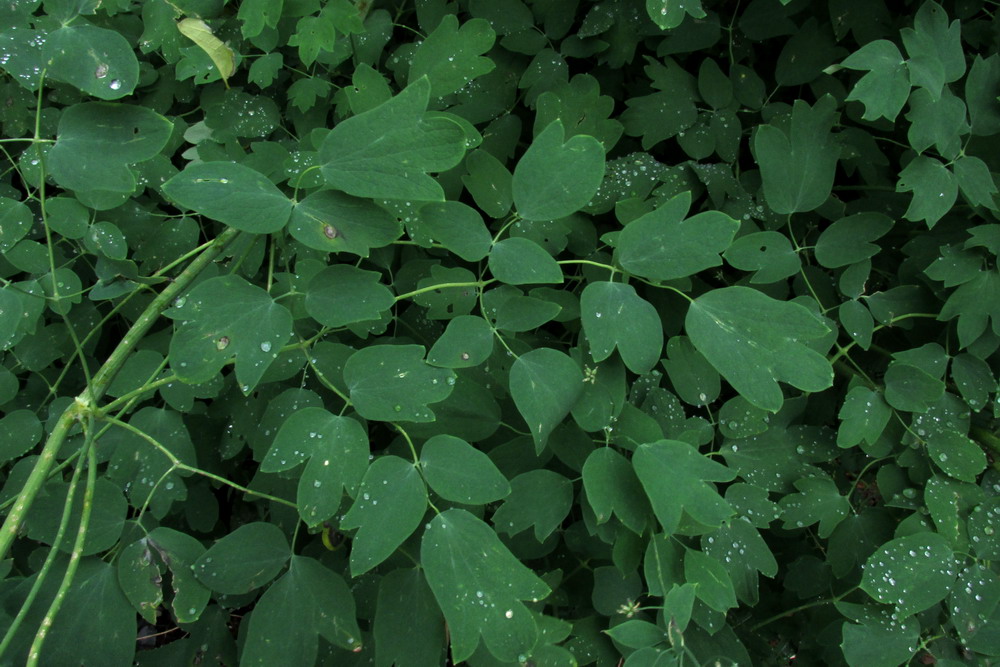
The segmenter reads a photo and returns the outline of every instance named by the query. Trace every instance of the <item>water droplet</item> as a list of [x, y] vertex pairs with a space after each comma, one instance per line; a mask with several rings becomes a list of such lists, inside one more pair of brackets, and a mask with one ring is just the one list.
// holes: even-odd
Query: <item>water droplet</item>
[[216, 342], [216, 346], [219, 351], [223, 350], [227, 348], [230, 342], [229, 337], [225, 336], [221, 336]]
[[260, 344], [260, 349], [264, 352], [269, 352], [271, 349], [271, 343], [267, 341], [265, 341]]
[[114, 79], [109, 83], [109, 87], [113, 90], [119, 90], [122, 86], [122, 82], [118, 79]]
[[95, 73], [95, 78], [100, 79], [104, 78], [108, 75], [109, 68], [107, 64], [102, 63], [97, 66]]

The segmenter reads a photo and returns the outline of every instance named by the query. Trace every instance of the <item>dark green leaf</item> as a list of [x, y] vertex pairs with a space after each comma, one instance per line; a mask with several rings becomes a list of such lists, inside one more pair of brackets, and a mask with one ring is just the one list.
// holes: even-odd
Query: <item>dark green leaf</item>
[[209, 548], [192, 566], [197, 579], [210, 589], [219, 593], [235, 595], [249, 592], [270, 582], [285, 565], [291, 554], [285, 534], [275, 525], [263, 522], [255, 522], [242, 525]]
[[511, 285], [552, 283], [557, 284], [563, 282], [563, 274], [555, 259], [536, 243], [524, 237], [514, 237], [503, 240], [494, 245], [489, 255], [488, 265], [495, 278], [501, 282]]
[[513, 478], [510, 483], [511, 491], [499, 509], [494, 514], [492, 520], [498, 532], [514, 536], [530, 527], [534, 527], [534, 536], [540, 542], [545, 541], [565, 519], [571, 509], [573, 500], [573, 486], [570, 480], [551, 470], [540, 469], [530, 471]]
[[310, 195], [295, 204], [288, 225], [289, 231], [294, 238], [311, 248], [328, 252], [347, 252], [368, 258], [370, 249], [382, 247], [389, 244], [401, 235], [401, 226], [394, 216], [370, 202], [331, 190], [324, 190]]
[[481, 635], [488, 650], [501, 661], [515, 661], [535, 646], [539, 631], [533, 616], [521, 600], [540, 600], [549, 594], [549, 587], [509, 552], [490, 527], [463, 509], [449, 509], [432, 519], [422, 538], [420, 558], [429, 585], [446, 619], [451, 636], [452, 660], [457, 663], [469, 658], [475, 650]]
[[906, 616], [925, 610], [945, 598], [951, 590], [957, 574], [952, 549], [944, 538], [934, 533], [922, 533], [892, 540], [881, 547], [866, 561], [861, 587], [879, 602], [895, 605], [897, 615]]
[[510, 393], [520, 413], [528, 425], [537, 450], [541, 451], [552, 431], [571, 410], [582, 390], [583, 376], [577, 364], [569, 356], [550, 348], [538, 348], [517, 358], [510, 370]]
[[366, 572], [386, 559], [409, 537], [422, 521], [427, 505], [427, 491], [421, 476], [413, 464], [395, 456], [384, 456], [375, 460], [369, 467], [362, 481], [354, 503], [341, 522], [342, 527], [348, 529], [359, 529], [353, 541], [351, 553], [351, 574], [356, 577]]
[[337, 264], [326, 268], [313, 276], [306, 289], [305, 304], [306, 311], [317, 321], [325, 326], [334, 328], [357, 322], [378, 319], [395, 304], [395, 298], [391, 291], [380, 282], [381, 275], [376, 272], [362, 270], [346, 264]]
[[427, 441], [422, 448], [420, 456], [422, 470], [430, 488], [444, 499], [470, 505], [481, 505], [503, 499], [511, 492], [511, 485], [486, 454], [478, 450], [463, 440], [446, 434], [438, 434]]
[[129, 42], [119, 32], [84, 23], [77, 23], [73, 25], [65, 25], [47, 35], [42, 56], [46, 63], [48, 76], [66, 82], [95, 97], [107, 100], [119, 99], [133, 92], [139, 80], [139, 64]]
[[581, 321], [589, 342], [591, 355], [595, 362], [601, 362], [608, 358], [617, 347], [624, 362], [629, 369], [638, 374], [648, 373], [659, 360], [663, 344], [663, 333], [660, 318], [654, 307], [639, 296], [630, 284], [607, 282], [592, 282], [585, 287], [580, 297]]
[[455, 374], [449, 370], [431, 367], [424, 360], [424, 347], [415, 345], [377, 345], [360, 349], [348, 359], [344, 367], [344, 378], [349, 390], [351, 399], [359, 414], [366, 419], [391, 422], [397, 421], [429, 422], [435, 419], [434, 413], [428, 406], [448, 398], [454, 388]]
[[472, 80], [493, 70], [495, 65], [491, 59], [483, 56], [493, 45], [496, 35], [487, 21], [480, 19], [470, 19], [460, 26], [456, 16], [449, 14], [444, 16], [438, 25], [420, 44], [413, 56], [408, 78], [412, 83], [425, 75], [430, 82], [432, 95], [439, 98], [452, 93], [464, 87]]

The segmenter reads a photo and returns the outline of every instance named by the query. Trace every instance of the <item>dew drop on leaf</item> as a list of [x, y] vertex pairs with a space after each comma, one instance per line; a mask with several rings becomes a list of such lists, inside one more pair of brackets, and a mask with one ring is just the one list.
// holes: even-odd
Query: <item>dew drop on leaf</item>
[[114, 79], [109, 83], [109, 87], [113, 90], [119, 90], [122, 86], [122, 82], [118, 79]]
[[216, 346], [219, 351], [223, 350], [227, 348], [230, 342], [229, 337], [225, 336], [221, 336], [216, 342]]

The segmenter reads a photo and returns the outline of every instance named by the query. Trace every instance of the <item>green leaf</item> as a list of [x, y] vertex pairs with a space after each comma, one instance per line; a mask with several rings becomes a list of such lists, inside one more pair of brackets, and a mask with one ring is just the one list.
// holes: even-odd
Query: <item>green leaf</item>
[[23, 202], [6, 197], [0, 197], [0, 253], [8, 251], [29, 232], [32, 224], [32, 212]]
[[327, 252], [347, 252], [368, 258], [371, 249], [386, 246], [398, 238], [401, 233], [400, 223], [395, 217], [370, 201], [356, 198], [333, 190], [324, 190], [311, 194], [294, 204], [288, 225], [289, 231], [294, 238], [310, 248]]
[[444, 433], [433, 436], [425, 442], [420, 454], [421, 468], [429, 486], [436, 493], [446, 500], [471, 505], [481, 505], [503, 499], [511, 493], [511, 485], [487, 455], [461, 439]]
[[923, 156], [918, 156], [908, 163], [899, 175], [896, 187], [896, 192], [913, 192], [913, 197], [904, 215], [906, 219], [914, 221], [926, 221], [928, 228], [932, 228], [953, 206], [957, 198], [958, 190], [958, 183], [953, 173], [946, 168], [939, 160]]
[[927, 434], [927, 451], [931, 459], [940, 469], [953, 478], [972, 483], [976, 482], [979, 474], [987, 467], [987, 457], [982, 448], [964, 434], [951, 430], [935, 430]]
[[479, 365], [489, 358], [493, 350], [494, 333], [488, 322], [479, 316], [462, 315], [450, 320], [444, 332], [428, 352], [427, 359], [429, 364], [446, 368], [465, 368]]
[[323, 177], [330, 186], [355, 196], [369, 198], [403, 199], [417, 201], [445, 201], [442, 187], [426, 172], [441, 172], [456, 166], [465, 154], [465, 134], [459, 125], [443, 117], [425, 118], [430, 91], [430, 81], [420, 78], [389, 100], [372, 109], [340, 122], [329, 133], [320, 145], [320, 158]]
[[661, 440], [640, 445], [633, 456], [633, 465], [658, 519], [666, 532], [673, 533], [680, 524], [684, 513], [706, 526], [718, 527], [735, 513], [732, 508], [719, 494], [712, 482], [725, 482], [733, 480], [736, 474], [725, 466], [702, 455], [690, 444], [672, 440]]
[[44, 41], [43, 56], [49, 77], [71, 84], [87, 94], [106, 100], [119, 99], [133, 92], [139, 80], [139, 64], [129, 41], [119, 32], [84, 23], [79, 23], [72, 25], [65, 25], [49, 33]]
[[992, 92], [1000, 81], [1000, 55], [994, 53], [985, 59], [977, 54], [974, 59], [965, 83], [965, 99], [968, 107], [972, 130], [973, 135], [986, 136], [1000, 132], [1000, 103]]
[[98, 190], [127, 193], [137, 188], [135, 176], [128, 166], [151, 159], [163, 149], [171, 135], [174, 123], [145, 107], [129, 105], [91, 102], [73, 105], [64, 110], [60, 116], [56, 142], [48, 154], [49, 166], [56, 181], [65, 188], [78, 191]]
[[685, 553], [684, 562], [684, 574], [687, 582], [695, 585], [695, 595], [710, 608], [722, 612], [737, 606], [737, 602], [732, 581], [722, 564], [714, 558], [702, 552], [695, 550], [690, 550]]
[[[33, 448], [41, 440], [43, 433], [43, 427], [37, 416], [32, 411], [23, 409], [9, 411], [0, 420], [0, 463], [5, 463], [21, 456]], [[2, 311], [7, 312], [6, 306]]]
[[952, 169], [962, 193], [972, 206], [983, 206], [994, 210], [998, 207], [994, 202], [994, 196], [999, 191], [987, 164], [975, 156], [963, 155], [952, 163]]
[[282, 16], [283, 0], [247, 0], [241, 4], [237, 13], [237, 19], [242, 23], [241, 32], [244, 38], [254, 38], [263, 31], [265, 26], [275, 28]]
[[292, 211], [292, 202], [263, 174], [242, 164], [226, 162], [204, 162], [190, 165], [162, 185], [163, 192], [179, 205], [240, 230], [256, 234], [270, 233], [283, 229]]
[[[107, 550], [117, 543], [122, 533], [128, 510], [128, 503], [117, 485], [105, 478], [98, 478], [93, 491], [92, 507], [87, 530], [87, 536], [82, 555], [89, 555]], [[65, 552], [71, 552], [78, 533], [80, 520], [77, 512], [73, 514], [58, 545], [55, 543], [63, 510], [66, 503], [69, 490], [69, 484], [57, 483], [47, 488], [48, 492], [36, 500], [28, 517], [27, 534], [31, 539], [54, 546]], [[78, 507], [82, 504], [84, 485], [78, 484], [73, 500], [74, 506]]]
[[538, 348], [518, 357], [510, 368], [509, 382], [510, 394], [518, 410], [528, 425], [537, 451], [541, 451], [553, 430], [569, 413], [582, 391], [583, 376], [578, 365], [569, 357], [563, 353], [550, 348]]
[[534, 527], [534, 535], [538, 542], [544, 542], [566, 518], [572, 508], [573, 500], [573, 487], [572, 482], [558, 473], [545, 469], [537, 469], [524, 473], [513, 478], [510, 483], [511, 491], [499, 509], [493, 514], [492, 521], [498, 532], [514, 536], [529, 528]]
[[269, 583], [285, 565], [291, 554], [285, 534], [274, 524], [262, 522], [253, 522], [242, 525], [215, 543], [193, 565], [193, 570], [199, 581], [212, 590], [222, 594], [233, 595], [246, 593]]
[[765, 284], [779, 281], [800, 273], [801, 263], [788, 238], [781, 233], [769, 231], [748, 234], [740, 237], [726, 250], [723, 256], [730, 265], [741, 270], [757, 272], [750, 278], [750, 284]]
[[864, 104], [865, 111], [862, 117], [866, 120], [874, 121], [882, 117], [894, 122], [909, 96], [911, 84], [905, 61], [895, 44], [888, 40], [879, 39], [867, 43], [844, 60], [840, 65], [850, 69], [868, 71], [854, 86], [847, 98], [848, 101], [858, 100]]
[[[1000, 559], [1000, 537], [997, 530], [997, 519], [1000, 514], [1000, 499], [994, 497], [986, 500], [975, 507], [969, 517], [968, 530], [976, 555], [982, 559], [995, 560]], [[961, 589], [955, 587], [956, 592]]]
[[416, 345], [376, 345], [360, 349], [348, 359], [344, 367], [344, 379], [347, 384], [352, 402], [360, 415], [366, 419], [391, 422], [396, 421], [430, 422], [435, 420], [434, 412], [427, 406], [445, 400], [454, 389], [455, 375], [452, 371], [433, 367], [424, 362], [424, 347]]
[[197, 580], [193, 565], [206, 551], [205, 547], [192, 536], [167, 527], [160, 526], [151, 531], [145, 539], [148, 546], [170, 570], [173, 595], [171, 605], [175, 618], [182, 623], [192, 623], [198, 620], [208, 603], [211, 596], [211, 590]]
[[497, 309], [495, 321], [495, 326], [498, 330], [510, 332], [522, 332], [534, 330], [557, 317], [562, 308], [559, 304], [534, 297], [514, 295], [503, 301]]
[[826, 358], [810, 346], [807, 342], [825, 337], [830, 331], [815, 315], [798, 303], [777, 301], [756, 290], [735, 286], [710, 291], [694, 300], [689, 308], [684, 324], [692, 343], [733, 387], [752, 404], [775, 413], [784, 401], [778, 381], [786, 382], [806, 392], [818, 392], [830, 387], [833, 381], [833, 370]]
[[786, 214], [811, 211], [822, 205], [830, 195], [840, 151], [830, 133], [836, 119], [836, 101], [826, 94], [812, 107], [802, 100], [795, 100], [788, 130], [770, 124], [759, 126], [754, 139], [754, 153], [761, 170], [764, 192], [768, 205], [775, 213]]
[[833, 480], [829, 477], [817, 476], [803, 478], [796, 481], [795, 486], [799, 493], [784, 495], [779, 504], [782, 511], [782, 518], [786, 529], [799, 528], [819, 523], [818, 535], [822, 538], [827, 538], [841, 521], [850, 513], [851, 506], [847, 497], [842, 495]]
[[381, 274], [356, 268], [345, 264], [337, 264], [326, 268], [313, 276], [306, 288], [305, 309], [316, 321], [325, 326], [334, 328], [357, 322], [363, 322], [367, 320], [377, 320], [395, 304], [395, 298], [391, 291], [380, 282]]
[[592, 282], [585, 287], [580, 298], [581, 321], [589, 342], [591, 355], [595, 362], [601, 362], [608, 358], [617, 346], [625, 365], [639, 375], [649, 372], [659, 361], [663, 343], [663, 327], [656, 309], [648, 302], [638, 296], [634, 288], [624, 283]]
[[944, 599], [950, 591], [957, 576], [955, 558], [952, 550], [945, 539], [936, 533], [921, 533], [895, 539], [881, 546], [865, 563], [861, 588], [879, 602], [895, 605], [897, 614], [904, 617], [925, 610]]
[[557, 284], [563, 282], [563, 272], [554, 258], [535, 242], [523, 237], [512, 237], [495, 244], [489, 254], [488, 265], [495, 278], [501, 282], [511, 285], [532, 284]]
[[887, 216], [876, 212], [864, 212], [841, 218], [822, 231], [816, 242], [815, 253], [816, 260], [826, 268], [838, 268], [856, 263], [874, 256], [881, 251], [881, 247], [872, 242], [882, 237], [892, 229], [893, 220]]
[[172, 307], [163, 314], [177, 321], [174, 334], [170, 341], [171, 369], [185, 382], [195, 384], [210, 381], [234, 356], [236, 377], [245, 394], [254, 388], [292, 334], [292, 316], [285, 307], [277, 303], [262, 289], [235, 275], [227, 275], [206, 280], [175, 301]]
[[669, 30], [680, 26], [687, 14], [696, 19], [706, 18], [706, 14], [701, 5], [701, 0], [646, 0], [646, 9], [649, 16], [657, 26], [663, 30]]
[[863, 442], [874, 444], [882, 434], [892, 415], [892, 411], [880, 394], [864, 386], [855, 386], [848, 393], [838, 415], [842, 421], [837, 436], [838, 447], [847, 448]]
[[935, 99], [941, 94], [945, 84], [958, 80], [964, 74], [966, 66], [964, 51], [961, 40], [961, 30], [960, 23], [957, 19], [949, 25], [946, 11], [937, 2], [929, 1], [923, 3], [915, 14], [913, 28], [903, 28], [900, 32], [904, 45], [910, 58], [907, 62], [913, 84], [926, 89]]
[[968, 347], [980, 337], [986, 329], [989, 321], [994, 332], [1000, 332], [1000, 272], [993, 270], [980, 271], [976, 277], [959, 286], [948, 298], [941, 310], [938, 320], [947, 321], [958, 317], [957, 330], [960, 347]]
[[330, 518], [339, 509], [344, 488], [354, 494], [368, 466], [369, 442], [364, 429], [355, 419], [334, 415], [319, 407], [307, 407], [294, 412], [284, 421], [260, 466], [261, 472], [278, 472], [293, 469], [308, 458], [309, 462], [299, 478], [296, 502], [300, 516], [308, 525], [316, 525]]
[[521, 600], [540, 600], [549, 594], [550, 588], [502, 545], [493, 529], [463, 509], [449, 509], [432, 519], [422, 538], [420, 558], [429, 585], [445, 617], [450, 632], [453, 662], [458, 663], [467, 659], [474, 653], [481, 636], [490, 654], [502, 661], [516, 661], [518, 656], [530, 652], [538, 640], [539, 630], [532, 614]]
[[446, 14], [435, 29], [420, 43], [412, 58], [408, 80], [412, 82], [425, 75], [430, 82], [432, 96], [439, 98], [457, 91], [474, 79], [493, 70], [496, 66], [491, 59], [482, 55], [492, 48], [496, 34], [487, 21], [476, 18], [468, 20], [460, 26], [457, 17], [452, 14]]
[[211, 29], [204, 21], [194, 18], [184, 18], [176, 24], [179, 32], [192, 41], [210, 58], [216, 69], [218, 74], [224, 81], [234, 74], [236, 66], [236, 59], [235, 52], [225, 43], [212, 33]]
[[932, 376], [923, 369], [916, 366], [898, 361], [892, 361], [884, 375], [885, 390], [885, 401], [892, 407], [898, 410], [920, 413], [927, 411], [931, 405], [941, 397], [944, 391], [944, 383], [938, 378]]
[[348, 529], [359, 529], [353, 540], [350, 559], [352, 576], [356, 577], [368, 571], [392, 555], [420, 524], [427, 507], [427, 491], [419, 472], [413, 464], [395, 456], [382, 456], [373, 461], [364, 476], [354, 503], [341, 522], [341, 527]]
[[438, 243], [463, 259], [472, 262], [480, 260], [489, 254], [492, 243], [492, 237], [481, 216], [477, 210], [460, 202], [454, 201], [440, 202], [423, 205], [419, 212], [419, 222], [421, 229], [427, 232]]
[[583, 484], [588, 500], [595, 513], [598, 525], [611, 519], [612, 511], [625, 526], [637, 534], [644, 533], [650, 511], [649, 502], [642, 492], [636, 473], [626, 458], [610, 447], [603, 447], [594, 450], [587, 458], [582, 470]]
[[479, 149], [472, 152], [467, 156], [464, 164], [468, 174], [462, 177], [463, 183], [479, 208], [491, 218], [501, 218], [507, 214], [513, 204], [512, 175], [503, 162], [484, 149]]
[[376, 656], [375, 663], [378, 667], [443, 664], [447, 662], [444, 620], [421, 569], [399, 570], [391, 571], [380, 579], [373, 631]]
[[605, 631], [608, 635], [618, 643], [630, 648], [640, 648], [657, 645], [668, 641], [666, 632], [654, 624], [647, 621], [633, 619], [628, 620]]
[[720, 256], [731, 244], [740, 225], [737, 221], [718, 211], [706, 211], [685, 219], [691, 200], [690, 192], [686, 192], [673, 198], [663, 205], [631, 222], [623, 229], [618, 238], [618, 259], [625, 269], [640, 276], [655, 280], [671, 280], [685, 277], [722, 263]]
[[778, 564], [767, 543], [748, 518], [739, 516], [724, 524], [720, 529], [702, 538], [701, 543], [703, 552], [722, 564], [731, 579], [736, 596], [741, 601], [750, 605], [756, 605], [759, 600], [758, 586], [760, 573], [772, 578], [778, 573]]
[[910, 110], [905, 117], [911, 122], [907, 135], [911, 147], [919, 154], [934, 145], [938, 153], [948, 158], [953, 158], [958, 155], [962, 142], [961, 135], [968, 134], [969, 128], [966, 118], [966, 107], [962, 100], [946, 90], [935, 100], [925, 88], [914, 90], [909, 99]]
[[846, 663], [852, 667], [897, 667], [901, 664], [907, 663], [917, 650], [920, 631], [920, 625], [915, 619], [909, 618], [899, 619], [899, 614], [880, 610], [873, 610], [858, 624], [845, 622], [842, 626], [843, 641], [841, 645]]
[[682, 400], [691, 405], [701, 406], [713, 402], [719, 397], [721, 386], [719, 374], [708, 362], [701, 353], [696, 350], [687, 336], [672, 336], [667, 344], [668, 359], [663, 360], [663, 364], [675, 391]]
[[361, 632], [357, 625], [354, 600], [350, 590], [342, 577], [312, 558], [297, 555], [292, 557], [288, 572], [268, 588], [257, 602], [250, 618], [240, 664], [265, 666], [278, 664], [297, 665], [315, 664], [318, 652], [318, 636], [335, 645], [352, 650], [361, 650]]
[[588, 204], [600, 187], [605, 173], [604, 146], [596, 139], [586, 135], [575, 135], [566, 140], [562, 120], [554, 120], [538, 134], [518, 162], [513, 172], [512, 189], [514, 205], [519, 215], [528, 220], [541, 221], [565, 217], [581, 209]]

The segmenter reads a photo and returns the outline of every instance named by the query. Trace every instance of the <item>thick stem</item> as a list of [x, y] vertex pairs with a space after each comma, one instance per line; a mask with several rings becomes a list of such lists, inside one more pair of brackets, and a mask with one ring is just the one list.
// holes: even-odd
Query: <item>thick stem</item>
[[66, 438], [75, 420], [95, 410], [97, 404], [131, 352], [157, 320], [161, 314], [222, 251], [239, 234], [238, 230], [227, 228], [197, 257], [151, 302], [131, 327], [94, 377], [91, 383], [61, 415], [45, 443], [37, 461], [0, 530], [0, 559], [5, 558], [18, 532], [20, 526], [45, 481]]

